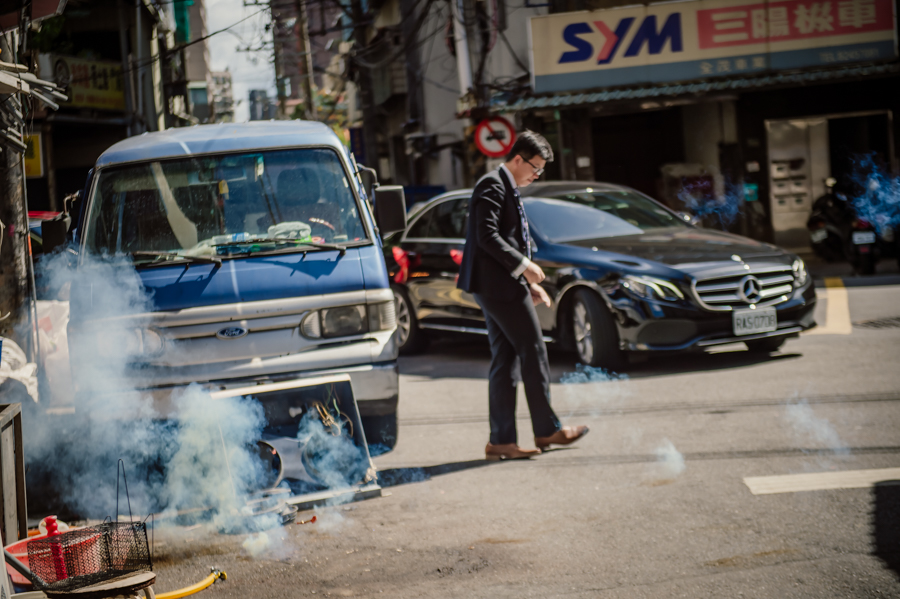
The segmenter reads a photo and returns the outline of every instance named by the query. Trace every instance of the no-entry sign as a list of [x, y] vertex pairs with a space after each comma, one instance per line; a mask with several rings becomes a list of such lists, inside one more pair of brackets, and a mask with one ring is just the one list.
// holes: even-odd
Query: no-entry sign
[[507, 119], [500, 117], [493, 117], [482, 121], [477, 126], [475, 132], [475, 142], [478, 149], [489, 158], [497, 158], [506, 156], [514, 144], [516, 137], [515, 128]]

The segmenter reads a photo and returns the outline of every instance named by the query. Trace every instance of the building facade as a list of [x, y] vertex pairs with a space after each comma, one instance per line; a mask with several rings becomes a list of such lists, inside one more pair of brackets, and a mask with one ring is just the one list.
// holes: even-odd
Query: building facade
[[233, 79], [230, 71], [226, 70], [210, 73], [211, 84], [210, 93], [210, 101], [212, 112], [212, 122], [234, 122], [235, 108], [235, 103], [233, 93]]
[[61, 103], [58, 111], [51, 112], [39, 108], [32, 113], [26, 176], [29, 210], [63, 210], [63, 196], [83, 188], [89, 171], [100, 154], [111, 145], [129, 136], [165, 128], [171, 105], [166, 88], [169, 64], [160, 57], [174, 45], [171, 18], [164, 3], [144, 2], [138, 4], [109, 0], [69, 2], [62, 16], [43, 21], [39, 30], [30, 32], [31, 59], [38, 65], [37, 75], [64, 88], [69, 101]]
[[[802, 251], [809, 241], [805, 226], [813, 201], [826, 192], [825, 179], [851, 180], [861, 158], [867, 156], [886, 171], [898, 172], [897, 153], [900, 68], [897, 58], [895, 4], [892, 0], [785, 0], [763, 3], [742, 0], [698, 0], [637, 6], [614, 0], [557, 0], [512, 7], [502, 1], [459, 0], [447, 5], [423, 3], [429, 14], [420, 24], [389, 1], [382, 6], [383, 31], [403, 31], [405, 23], [415, 23], [415, 61], [405, 60], [405, 88], [397, 75], [383, 73], [381, 86], [389, 91], [378, 94], [380, 171], [399, 184], [416, 184], [416, 178], [449, 188], [469, 185], [499, 160], [485, 157], [472, 147], [473, 126], [488, 116], [504, 116], [516, 124], [542, 133], [554, 148], [556, 160], [548, 166], [545, 178], [607, 181], [631, 186], [677, 209], [703, 216], [711, 224]], [[417, 114], [409, 100], [420, 96]]]
[[562, 179], [593, 179], [629, 185], [663, 201], [675, 209], [704, 213], [732, 230], [802, 251], [809, 241], [805, 226], [813, 201], [825, 193], [827, 177], [849, 186], [859, 161], [869, 155], [886, 170], [897, 170], [895, 114], [900, 107], [900, 66], [897, 61], [894, 3], [890, 0], [845, 0], [837, 2], [794, 0], [753, 4], [742, 0], [701, 0], [635, 7], [554, 13], [530, 20], [532, 92], [515, 97], [496, 98], [495, 108], [514, 112], [522, 125], [550, 134], [560, 151], [549, 176]]

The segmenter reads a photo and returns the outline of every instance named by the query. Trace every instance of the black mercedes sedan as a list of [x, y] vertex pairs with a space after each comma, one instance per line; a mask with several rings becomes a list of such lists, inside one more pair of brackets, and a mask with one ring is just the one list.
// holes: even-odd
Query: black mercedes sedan
[[[814, 326], [815, 291], [802, 259], [774, 246], [729, 233], [695, 227], [687, 217], [630, 188], [606, 183], [550, 182], [532, 184], [523, 190], [523, 202], [532, 233], [533, 258], [547, 274], [543, 285], [552, 300], [551, 307], [537, 306], [546, 339], [574, 352], [585, 365], [614, 369], [623, 366], [628, 355], [695, 350], [743, 341], [750, 351], [773, 352], [787, 340]], [[486, 335], [482, 312], [470, 294], [455, 288], [464, 245], [470, 189], [442, 194], [410, 211], [408, 229], [385, 240], [385, 257], [397, 301], [398, 334], [403, 354], [424, 349], [426, 331], [452, 331]]]

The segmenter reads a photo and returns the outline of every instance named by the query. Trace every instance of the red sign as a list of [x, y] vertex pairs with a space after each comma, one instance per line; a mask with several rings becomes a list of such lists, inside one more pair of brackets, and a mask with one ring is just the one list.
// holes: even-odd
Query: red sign
[[697, 11], [699, 48], [704, 49], [806, 39], [829, 36], [858, 34], [892, 29], [894, 24], [891, 0], [848, 0], [828, 1], [788, 0], [790, 1], [741, 5]]
[[475, 132], [475, 143], [479, 150], [488, 157], [493, 158], [505, 157], [513, 146], [516, 138], [515, 128], [507, 119], [500, 117], [493, 117], [482, 121], [477, 126]]

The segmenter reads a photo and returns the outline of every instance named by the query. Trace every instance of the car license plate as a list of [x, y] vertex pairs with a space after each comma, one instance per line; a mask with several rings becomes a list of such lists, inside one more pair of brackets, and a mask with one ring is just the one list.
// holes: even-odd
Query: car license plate
[[828, 231], [825, 229], [818, 229], [810, 232], [810, 238], [813, 243], [819, 243], [825, 240], [828, 235]]
[[733, 311], [733, 329], [736, 336], [748, 335], [758, 333], [770, 332], [777, 330], [777, 317], [775, 308], [763, 308], [761, 309], [745, 309]]
[[876, 236], [874, 232], [870, 231], [858, 231], [852, 233], [852, 240], [855, 245], [874, 244], [876, 240]]

